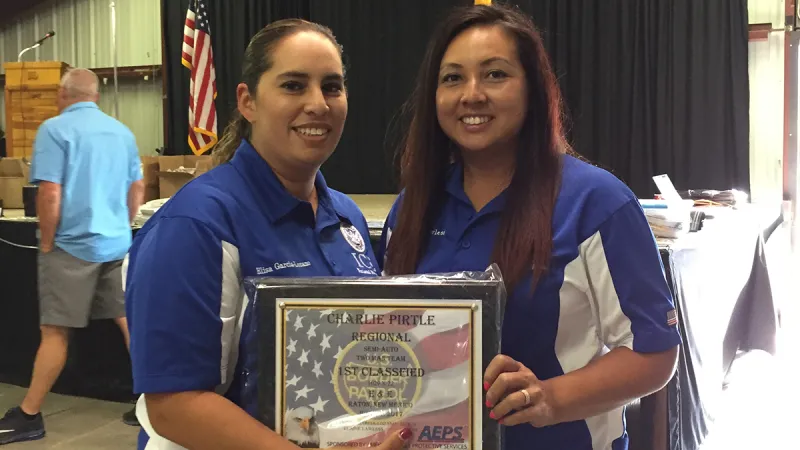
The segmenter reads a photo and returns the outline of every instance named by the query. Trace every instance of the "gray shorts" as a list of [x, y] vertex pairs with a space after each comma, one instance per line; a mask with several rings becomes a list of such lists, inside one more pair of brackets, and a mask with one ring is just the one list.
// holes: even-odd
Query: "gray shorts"
[[122, 260], [103, 263], [88, 262], [75, 257], [61, 249], [55, 247], [51, 252], [38, 254], [38, 282], [40, 309], [40, 324], [74, 328], [82, 328], [87, 326], [90, 319], [113, 319], [125, 316], [124, 296], [122, 288], [121, 268]]

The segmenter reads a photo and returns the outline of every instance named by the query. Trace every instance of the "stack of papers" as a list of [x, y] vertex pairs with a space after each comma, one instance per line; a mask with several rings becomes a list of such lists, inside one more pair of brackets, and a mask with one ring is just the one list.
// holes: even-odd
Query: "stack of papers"
[[132, 226], [137, 228], [142, 227], [151, 216], [165, 203], [170, 199], [165, 198], [163, 199], [158, 199], [150, 201], [142, 205], [134, 219]]
[[689, 232], [691, 219], [691, 202], [670, 203], [663, 201], [640, 200], [648, 222], [654, 234], [658, 238], [670, 238], [675, 239]]
[[658, 238], [678, 238], [689, 232], [689, 219], [690, 217], [688, 213], [680, 216], [682, 217], [668, 215], [657, 212], [659, 210], [645, 210], [646, 216], [649, 224], [654, 234]]
[[676, 239], [688, 233], [691, 227], [691, 210], [693, 206], [693, 200], [683, 200], [666, 174], [652, 177], [661, 195], [662, 200], [640, 200], [641, 204], [651, 228], [656, 238], [663, 238]]

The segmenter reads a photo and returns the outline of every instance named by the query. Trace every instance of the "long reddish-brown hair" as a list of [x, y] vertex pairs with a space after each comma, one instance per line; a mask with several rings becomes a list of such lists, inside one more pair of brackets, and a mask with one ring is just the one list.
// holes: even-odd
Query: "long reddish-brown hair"
[[552, 221], [555, 202], [560, 185], [562, 156], [568, 149], [563, 130], [563, 112], [559, 87], [540, 35], [530, 18], [515, 8], [500, 5], [457, 8], [441, 23], [429, 44], [420, 68], [415, 89], [404, 110], [410, 117], [408, 130], [400, 147], [400, 179], [404, 192], [386, 254], [386, 271], [390, 274], [414, 273], [427, 246], [433, 221], [440, 212], [445, 198], [445, 181], [449, 164], [459, 156], [452, 151], [455, 147], [438, 124], [435, 101], [441, 60], [451, 41], [466, 29], [479, 26], [500, 26], [515, 39], [518, 55], [524, 69], [527, 86], [527, 115], [521, 129], [516, 154], [516, 169], [507, 191], [507, 198], [493, 250], [492, 261], [497, 263], [510, 290], [533, 268], [534, 284], [547, 269], [552, 254]]

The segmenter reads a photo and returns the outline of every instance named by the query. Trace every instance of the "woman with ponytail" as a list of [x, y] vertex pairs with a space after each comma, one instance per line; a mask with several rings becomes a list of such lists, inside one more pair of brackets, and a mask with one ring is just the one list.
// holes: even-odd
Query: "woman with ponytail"
[[[142, 426], [138, 450], [189, 449], [290, 449], [299, 448], [257, 421], [257, 340], [248, 327], [253, 311], [241, 288], [242, 278], [259, 275], [302, 277], [327, 276], [375, 276], [377, 265], [370, 246], [366, 221], [352, 199], [327, 187], [319, 168], [332, 153], [341, 136], [348, 109], [340, 47], [329, 29], [300, 19], [272, 23], [255, 35], [245, 50], [241, 82], [237, 87], [237, 113], [214, 150], [215, 168], [184, 186], [155, 214], [137, 234], [123, 269], [127, 316], [130, 328], [134, 391], [140, 394], [136, 414]], [[400, 450], [412, 433], [406, 429], [389, 436], [378, 448], [382, 450]], [[321, 344], [321, 336], [311, 342]]]

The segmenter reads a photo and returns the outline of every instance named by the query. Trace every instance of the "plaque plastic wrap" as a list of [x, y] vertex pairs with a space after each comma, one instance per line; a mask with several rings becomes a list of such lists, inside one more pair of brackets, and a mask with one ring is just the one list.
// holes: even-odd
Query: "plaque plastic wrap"
[[387, 434], [408, 426], [414, 433], [409, 449], [431, 449], [498, 450], [502, 448], [501, 425], [488, 417], [482, 384], [484, 370], [501, 349], [501, 333], [506, 294], [499, 270], [494, 265], [485, 271], [370, 278], [252, 278], [244, 281], [253, 310], [249, 325], [258, 339], [258, 371], [255, 389], [245, 390], [257, 398], [257, 411], [251, 411], [265, 424], [302, 448], [367, 447], [382, 441]]

